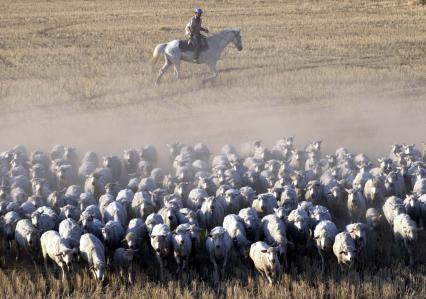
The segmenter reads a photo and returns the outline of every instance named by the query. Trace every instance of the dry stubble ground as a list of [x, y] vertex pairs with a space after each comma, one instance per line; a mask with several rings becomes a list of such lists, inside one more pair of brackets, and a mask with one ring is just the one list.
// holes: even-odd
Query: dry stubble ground
[[[2, 150], [19, 143], [46, 150], [56, 143], [70, 144], [78, 147], [81, 153], [89, 149], [104, 153], [120, 153], [123, 148], [149, 143], [161, 146], [174, 140], [207, 142], [216, 150], [224, 143], [238, 144], [245, 140], [262, 139], [270, 146], [276, 138], [296, 134], [298, 146], [312, 139], [323, 138], [326, 152], [344, 145], [355, 151], [365, 151], [374, 157], [388, 153], [388, 145], [395, 142], [425, 142], [426, 46], [426, 8], [422, 6], [409, 6], [403, 1], [205, 1], [17, 1], [3, 0], [0, 5], [0, 146]], [[328, 296], [335, 297], [425, 297], [425, 270], [423, 265], [414, 271], [399, 265], [384, 268], [373, 274], [366, 272], [362, 281], [356, 273], [343, 278], [337, 273], [319, 279], [306, 262], [300, 274], [294, 273], [286, 276], [280, 285], [270, 288], [257, 280], [224, 282], [223, 287], [215, 288], [197, 279], [188, 285], [172, 282], [162, 287], [144, 276], [131, 288], [124, 288], [114, 279], [107, 288], [95, 290], [95, 286], [85, 277], [79, 277], [74, 283], [73, 296], [84, 298], [94, 291], [95, 297], [168, 297], [214, 297], [227, 295], [237, 297], [284, 297], [287, 293], [300, 297]], [[194, 6], [202, 6], [206, 10], [205, 23], [213, 33], [227, 27], [240, 27], [245, 48], [241, 53], [230, 47], [219, 64], [220, 78], [211, 85], [201, 86], [200, 82], [207, 70], [205, 66], [183, 65], [183, 79], [177, 83], [170, 72], [160, 88], [153, 88], [154, 75], [148, 64], [153, 47], [158, 43], [183, 37], [183, 28]], [[29, 271], [26, 263], [13, 264], [0, 272], [1, 297], [23, 297], [68, 296], [67, 287], [62, 294], [60, 283], [51, 277], [45, 280], [38, 271]]]

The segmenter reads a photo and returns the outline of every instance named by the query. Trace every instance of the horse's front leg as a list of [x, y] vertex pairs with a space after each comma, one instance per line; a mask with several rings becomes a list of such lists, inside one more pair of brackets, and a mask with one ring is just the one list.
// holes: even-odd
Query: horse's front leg
[[216, 78], [218, 75], [216, 67], [216, 62], [212, 63], [210, 63], [208, 64], [210, 71], [212, 74], [213, 75], [203, 80], [203, 83], [206, 83]]
[[212, 77], [209, 79], [213, 79], [217, 77], [218, 75], [216, 67], [216, 62], [214, 63], [209, 64], [209, 68], [212, 74]]

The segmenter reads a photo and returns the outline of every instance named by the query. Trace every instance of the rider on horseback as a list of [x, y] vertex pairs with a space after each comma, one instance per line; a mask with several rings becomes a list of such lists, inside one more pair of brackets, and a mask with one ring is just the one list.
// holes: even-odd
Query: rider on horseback
[[200, 52], [202, 47], [202, 38], [201, 31], [208, 33], [208, 29], [202, 27], [201, 24], [202, 23], [201, 16], [203, 12], [204, 11], [200, 8], [196, 8], [194, 11], [194, 15], [190, 20], [185, 29], [186, 29], [186, 34], [189, 38], [189, 42], [194, 46], [194, 62], [199, 63], [198, 58]]

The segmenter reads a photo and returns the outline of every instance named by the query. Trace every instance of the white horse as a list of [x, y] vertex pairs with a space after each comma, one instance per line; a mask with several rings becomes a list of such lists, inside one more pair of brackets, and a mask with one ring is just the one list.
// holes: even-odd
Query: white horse
[[[206, 38], [208, 46], [207, 49], [199, 53], [199, 63], [208, 64], [210, 71], [214, 74], [209, 78], [204, 81], [213, 79], [217, 77], [217, 73], [216, 66], [217, 62], [220, 58], [222, 52], [229, 43], [233, 43], [240, 52], [243, 48], [240, 33], [240, 29], [227, 29]], [[160, 70], [157, 77], [156, 84], [160, 82], [161, 77], [168, 68], [173, 65], [175, 70], [176, 78], [179, 79], [180, 75], [180, 64], [181, 60], [194, 63], [193, 60], [193, 51], [182, 51], [179, 45], [180, 44], [186, 43], [186, 41], [174, 40], [167, 43], [159, 44], [155, 47], [151, 62], [153, 67], [158, 60], [161, 54], [163, 54], [165, 58], [165, 63]]]

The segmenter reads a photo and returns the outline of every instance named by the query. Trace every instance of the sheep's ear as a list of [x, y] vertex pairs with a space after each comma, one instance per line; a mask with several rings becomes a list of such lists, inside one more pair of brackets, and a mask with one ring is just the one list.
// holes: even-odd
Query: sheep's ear
[[263, 253], [267, 253], [269, 251], [266, 249], [262, 249], [261, 252]]

